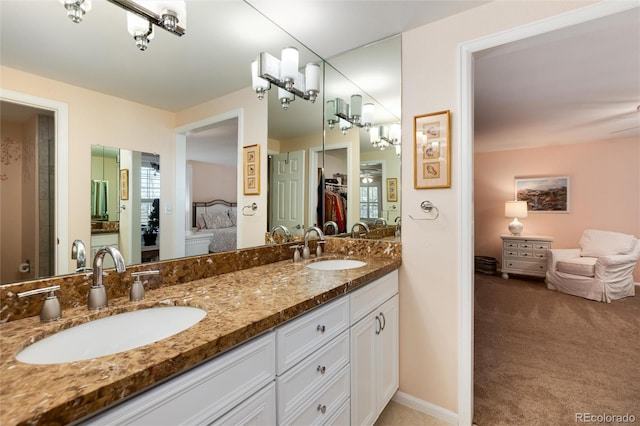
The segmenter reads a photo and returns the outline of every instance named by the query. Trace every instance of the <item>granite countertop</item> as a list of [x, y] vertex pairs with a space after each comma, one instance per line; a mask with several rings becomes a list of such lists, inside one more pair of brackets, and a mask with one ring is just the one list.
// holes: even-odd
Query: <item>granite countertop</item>
[[[316, 271], [304, 266], [312, 260], [294, 264], [291, 260], [283, 261], [147, 291], [145, 300], [133, 303], [126, 298], [111, 299], [108, 308], [100, 311], [88, 311], [84, 305], [63, 310], [63, 320], [46, 324], [40, 323], [36, 316], [1, 324], [0, 370], [1, 388], [0, 424], [65, 424], [81, 418], [138, 391], [195, 365], [311, 309], [346, 293], [400, 267], [401, 259], [380, 256], [361, 258], [368, 264], [360, 268], [337, 271]], [[15, 355], [26, 346], [55, 332], [90, 320], [132, 310], [164, 305], [185, 305], [198, 307], [207, 311], [207, 316], [194, 326], [167, 339], [122, 353], [84, 361], [53, 365], [30, 365], [15, 361]]]

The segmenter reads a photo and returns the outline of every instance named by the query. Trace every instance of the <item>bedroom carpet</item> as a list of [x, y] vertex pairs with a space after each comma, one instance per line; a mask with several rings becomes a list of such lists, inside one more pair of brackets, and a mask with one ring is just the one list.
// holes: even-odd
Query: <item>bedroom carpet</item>
[[476, 273], [475, 281], [474, 423], [479, 426], [510, 425], [576, 425], [576, 413], [590, 413], [594, 415], [635, 415], [635, 424], [640, 424], [640, 289], [636, 288], [636, 296], [615, 301], [609, 304], [588, 300], [546, 289], [543, 279], [503, 279], [498, 275], [492, 276]]

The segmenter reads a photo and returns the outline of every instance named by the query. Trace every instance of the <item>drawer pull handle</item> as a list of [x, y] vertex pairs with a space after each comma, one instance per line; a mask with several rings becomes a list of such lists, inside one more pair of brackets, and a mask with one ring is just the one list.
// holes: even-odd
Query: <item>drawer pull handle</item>
[[326, 410], [326, 405], [319, 404], [317, 408], [317, 410], [321, 412], [323, 414], [325, 414]]
[[386, 319], [383, 313], [381, 311], [380, 314], [379, 314], [382, 320], [381, 329], [382, 331], [386, 326]]
[[323, 366], [318, 365], [317, 369], [317, 373], [318, 372], [323, 375], [325, 374], [326, 368], [327, 367]]
[[376, 329], [375, 334], [378, 335], [379, 335], [382, 330], [382, 324], [379, 316], [377, 314], [375, 318], [376, 322]]
[[318, 332], [323, 333], [325, 332], [325, 326], [323, 325], [318, 325], [316, 329]]

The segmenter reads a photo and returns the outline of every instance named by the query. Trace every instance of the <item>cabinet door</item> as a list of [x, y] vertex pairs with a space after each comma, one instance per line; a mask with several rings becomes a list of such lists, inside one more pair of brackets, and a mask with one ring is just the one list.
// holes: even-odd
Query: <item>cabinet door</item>
[[381, 327], [376, 310], [352, 326], [351, 331], [351, 406], [351, 425], [372, 425], [377, 417], [377, 397], [375, 389], [377, 384], [376, 348], [378, 344], [378, 334]]
[[399, 303], [398, 294], [381, 306], [377, 312], [382, 319], [383, 327], [381, 332], [378, 336], [378, 349], [376, 352], [378, 356], [378, 370], [379, 374], [378, 381], [378, 416], [390, 400], [398, 388], [399, 384], [399, 337], [398, 319]]

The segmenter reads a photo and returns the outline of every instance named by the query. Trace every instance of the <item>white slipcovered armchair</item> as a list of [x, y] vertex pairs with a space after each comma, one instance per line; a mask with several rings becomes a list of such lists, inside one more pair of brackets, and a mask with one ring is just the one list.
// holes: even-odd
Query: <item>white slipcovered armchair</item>
[[546, 281], [547, 288], [597, 301], [608, 302], [621, 298], [635, 295], [633, 271], [640, 257], [640, 241], [635, 236], [615, 232], [595, 230], [584, 230], [579, 244], [581, 248], [573, 249], [548, 249]]

